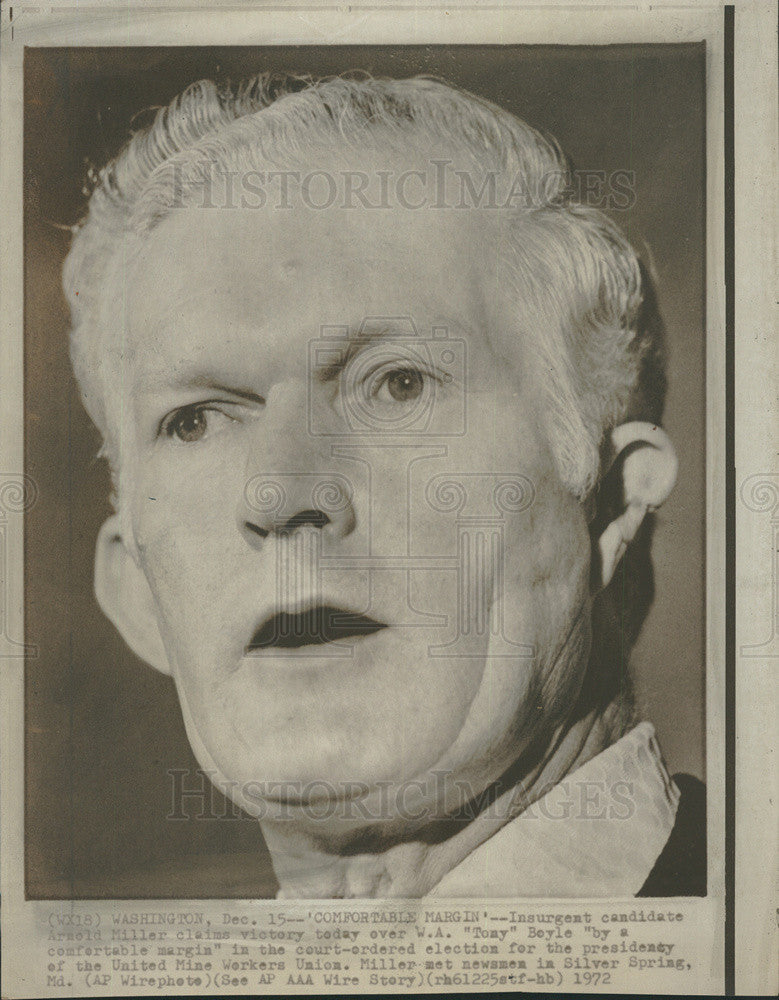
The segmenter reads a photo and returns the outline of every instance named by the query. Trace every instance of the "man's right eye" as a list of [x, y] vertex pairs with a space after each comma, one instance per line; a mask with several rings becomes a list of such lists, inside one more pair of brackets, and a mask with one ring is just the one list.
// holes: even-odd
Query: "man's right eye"
[[213, 430], [214, 421], [222, 418], [232, 421], [231, 417], [213, 405], [194, 404], [179, 409], [164, 419], [160, 426], [160, 435], [180, 442], [189, 444], [198, 442], [204, 439], [209, 432]]

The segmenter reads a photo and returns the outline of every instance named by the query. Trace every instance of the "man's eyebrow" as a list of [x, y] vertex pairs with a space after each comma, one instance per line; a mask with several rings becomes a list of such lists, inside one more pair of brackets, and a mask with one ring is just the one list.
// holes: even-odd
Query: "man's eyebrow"
[[201, 373], [183, 374], [177, 378], [163, 381], [149, 380], [143, 387], [144, 391], [154, 392], [164, 389], [183, 390], [200, 389], [210, 391], [219, 392], [257, 403], [265, 403], [263, 396], [249, 389], [244, 388], [237, 384], [233, 385], [226, 381], [222, 381]]
[[205, 379], [201, 380], [197, 379], [194, 384], [190, 383], [192, 387], [221, 392], [249, 401], [257, 403], [265, 403], [265, 398], [261, 395], [251, 390], [229, 385], [213, 379]]
[[[359, 327], [351, 326], [342, 328], [330, 338], [323, 336], [314, 353], [315, 363], [314, 375], [318, 381], [325, 383], [337, 378], [354, 356], [367, 345], [378, 340], [392, 338], [412, 344], [427, 342], [430, 338], [430, 334], [421, 333], [408, 324], [391, 319], [381, 319], [369, 324], [362, 323]], [[461, 334], [469, 329], [458, 321], [441, 318], [435, 324], [436, 337], [446, 338], [439, 331], [453, 329]]]
[[359, 351], [368, 344], [392, 334], [399, 335], [400, 331], [389, 323], [367, 327], [362, 324], [359, 328], [351, 326], [343, 328], [332, 338], [322, 338], [321, 348], [318, 342], [314, 353], [315, 363], [314, 375], [319, 382], [326, 383], [335, 379]]

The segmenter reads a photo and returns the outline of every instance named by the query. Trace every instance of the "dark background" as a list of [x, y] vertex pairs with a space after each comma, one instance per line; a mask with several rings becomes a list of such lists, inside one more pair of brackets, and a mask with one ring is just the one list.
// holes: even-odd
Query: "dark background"
[[429, 72], [495, 101], [559, 140], [579, 170], [635, 170], [635, 205], [612, 214], [641, 255], [654, 263], [671, 356], [665, 425], [680, 453], [680, 475], [676, 490], [658, 516], [654, 544], [657, 596], [632, 658], [641, 715], [655, 722], [670, 770], [704, 775], [704, 457], [705, 319], [704, 315], [705, 55], [703, 45], [633, 45], [600, 47], [522, 46], [405, 46], [27, 49], [25, 53], [25, 391], [26, 471], [37, 483], [40, 498], [26, 516], [26, 637], [39, 651], [29, 662], [26, 689], [26, 864], [28, 897], [268, 897], [276, 887], [257, 824], [231, 808], [216, 790], [186, 804], [190, 819], [166, 819], [172, 808], [172, 769], [184, 770], [187, 788], [200, 783], [183, 727], [173, 683], [134, 658], [97, 607], [92, 590], [92, 562], [97, 529], [109, 512], [107, 471], [96, 456], [100, 441], [81, 407], [67, 357], [67, 311], [60, 288], [60, 269], [70, 241], [67, 228], [82, 215], [87, 164], [101, 166], [127, 139], [131, 118], [142, 109], [164, 104], [196, 78], [237, 80], [265, 69], [326, 76], [355, 68], [398, 78]]

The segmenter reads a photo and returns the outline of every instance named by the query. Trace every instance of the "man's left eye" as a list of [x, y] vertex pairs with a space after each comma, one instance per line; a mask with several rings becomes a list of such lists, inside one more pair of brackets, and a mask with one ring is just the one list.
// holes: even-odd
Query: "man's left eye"
[[422, 394], [425, 387], [425, 377], [423, 373], [413, 368], [397, 368], [385, 373], [376, 379], [372, 393], [373, 397], [379, 399], [387, 399], [387, 394], [393, 400], [400, 402], [407, 402], [417, 400]]

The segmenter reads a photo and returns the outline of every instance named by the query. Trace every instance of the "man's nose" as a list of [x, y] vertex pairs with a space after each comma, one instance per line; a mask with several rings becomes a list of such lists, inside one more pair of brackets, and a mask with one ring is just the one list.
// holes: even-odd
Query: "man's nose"
[[356, 523], [352, 486], [347, 477], [335, 468], [326, 439], [313, 437], [305, 423], [305, 407], [284, 405], [277, 399], [278, 410], [271, 415], [272, 400], [266, 412], [271, 419], [264, 421], [247, 461], [245, 484], [236, 509], [237, 527], [249, 544], [258, 548], [270, 534], [288, 535], [305, 528], [315, 529], [334, 539], [345, 537], [354, 530]]
[[354, 530], [356, 522], [350, 485], [343, 475], [322, 473], [257, 474], [247, 481], [238, 511], [238, 528], [250, 546], [258, 547], [270, 535], [288, 535], [304, 528], [320, 530], [331, 539], [344, 538]]

